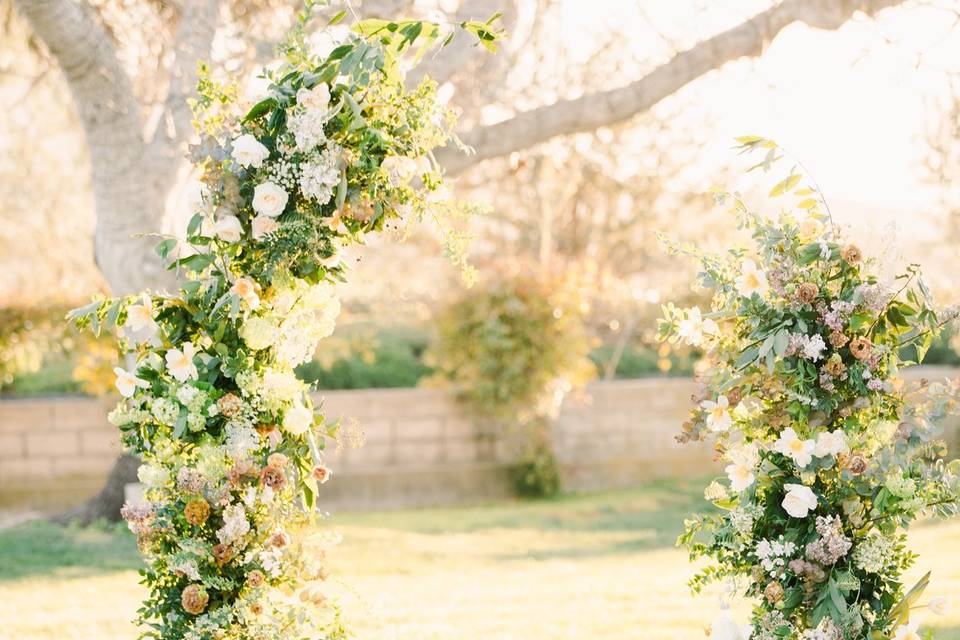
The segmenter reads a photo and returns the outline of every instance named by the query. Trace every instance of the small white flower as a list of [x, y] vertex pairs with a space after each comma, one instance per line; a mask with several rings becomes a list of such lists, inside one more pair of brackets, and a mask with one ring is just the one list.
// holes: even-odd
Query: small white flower
[[842, 453], [846, 453], [849, 449], [846, 438], [846, 434], [842, 430], [838, 429], [831, 432], [823, 432], [818, 435], [813, 454], [818, 457], [836, 456]]
[[196, 366], [193, 361], [193, 358], [196, 354], [196, 349], [192, 343], [188, 342], [184, 344], [182, 349], [172, 348], [166, 352], [165, 357], [167, 367], [173, 377], [178, 381], [182, 383], [189, 379], [198, 379], [198, 372]]
[[251, 223], [251, 229], [254, 240], [260, 241], [268, 235], [275, 232], [279, 227], [279, 223], [271, 217], [264, 215], [259, 215], [254, 217]]
[[731, 484], [731, 488], [737, 492], [742, 492], [754, 483], [755, 477], [753, 468], [739, 463], [733, 463], [726, 466], [725, 469]]
[[942, 596], [932, 597], [928, 605], [928, 609], [934, 614], [938, 616], [942, 616], [947, 614], [951, 607], [949, 598]]
[[787, 492], [782, 502], [782, 506], [789, 515], [796, 518], [805, 518], [812, 511], [816, 510], [818, 503], [817, 495], [808, 487], [800, 484], [791, 484], [789, 483], [784, 485]]
[[218, 219], [215, 223], [213, 231], [216, 237], [225, 242], [238, 242], [242, 236], [243, 232], [242, 224], [238, 218], [232, 215], [228, 215]]
[[311, 428], [314, 418], [313, 410], [298, 403], [285, 412], [282, 424], [283, 429], [292, 435], [297, 436], [301, 435]]
[[230, 293], [236, 295], [248, 305], [249, 309], [254, 310], [258, 309], [260, 305], [260, 299], [257, 290], [257, 285], [250, 277], [242, 277], [237, 279], [231, 288]]
[[703, 319], [699, 307], [693, 307], [688, 313], [686, 318], [682, 320], [678, 323], [677, 336], [692, 346], [699, 346], [703, 343], [705, 335], [716, 335], [719, 330], [716, 322], [711, 319]]
[[262, 166], [263, 161], [269, 156], [269, 150], [262, 144], [252, 134], [244, 134], [233, 140], [232, 157], [240, 166], [258, 168]]
[[741, 262], [741, 275], [735, 280], [735, 285], [740, 295], [748, 298], [757, 293], [761, 298], [765, 296], [769, 288], [768, 282], [763, 272], [759, 270], [756, 264], [753, 260], [748, 259]]
[[729, 403], [726, 396], [720, 395], [716, 401], [705, 401], [701, 403], [701, 407], [707, 411], [706, 424], [711, 431], [718, 432], [728, 431], [732, 423], [732, 417], [729, 408]]
[[797, 466], [801, 468], [805, 467], [811, 462], [816, 443], [811, 439], [805, 440], [801, 440], [798, 435], [792, 427], [788, 427], [781, 432], [779, 439], [775, 442], [772, 449], [792, 459]]
[[138, 377], [133, 373], [127, 371], [119, 367], [113, 368], [116, 375], [115, 386], [123, 397], [129, 398], [133, 396], [137, 387], [145, 388], [150, 386], [148, 382]]
[[737, 492], [742, 492], [755, 482], [754, 470], [759, 462], [759, 452], [757, 446], [753, 443], [732, 448], [728, 452], [728, 457], [732, 462], [725, 469], [731, 484], [731, 488]]
[[922, 640], [922, 637], [919, 635], [918, 630], [919, 622], [914, 621], [897, 628], [896, 632], [892, 640]]
[[255, 186], [252, 206], [256, 212], [263, 215], [274, 218], [280, 215], [286, 206], [288, 199], [288, 195], [286, 191], [275, 183], [269, 181]]
[[749, 640], [752, 633], [752, 629], [750, 625], [738, 625], [728, 612], [725, 611], [714, 620], [711, 626], [710, 640]]
[[131, 305], [127, 308], [127, 318], [124, 324], [124, 328], [128, 330], [137, 337], [139, 343], [151, 339], [158, 333], [159, 328], [154, 318], [154, 311], [152, 299], [149, 296], [143, 295], [141, 304]]

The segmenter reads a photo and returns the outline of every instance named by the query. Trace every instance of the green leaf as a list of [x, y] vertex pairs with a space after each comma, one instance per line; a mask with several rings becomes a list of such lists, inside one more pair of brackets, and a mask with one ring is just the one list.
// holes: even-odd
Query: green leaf
[[158, 256], [165, 260], [169, 257], [171, 251], [177, 246], [178, 242], [175, 238], [168, 238], [158, 243], [154, 249]]
[[909, 622], [909, 616], [910, 608], [917, 602], [924, 592], [929, 584], [930, 580], [931, 572], [927, 572], [910, 590], [898, 604], [891, 609], [890, 614], [890, 620], [896, 626]]
[[271, 110], [278, 106], [277, 99], [270, 97], [254, 105], [248, 112], [243, 119], [243, 121], [250, 121], [258, 118], [264, 115]]
[[328, 26], [332, 26], [337, 24], [341, 22], [347, 14], [346, 10], [343, 10], [334, 15], [328, 22]]

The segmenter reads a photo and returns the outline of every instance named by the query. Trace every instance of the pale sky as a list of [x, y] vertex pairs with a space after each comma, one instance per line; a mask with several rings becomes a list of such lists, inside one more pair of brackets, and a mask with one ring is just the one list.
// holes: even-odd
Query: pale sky
[[[802, 160], [821, 185], [828, 198], [842, 207], [843, 203], [877, 205], [885, 209], [929, 210], [935, 207], [935, 196], [922, 179], [923, 136], [931, 118], [935, 117], [934, 101], [945, 85], [941, 71], [960, 60], [960, 28], [951, 31], [953, 17], [941, 10], [912, 8], [884, 10], [878, 21], [859, 19], [837, 31], [820, 31], [797, 23], [782, 31], [759, 59], [736, 61], [688, 86], [677, 97], [685, 105], [684, 116], [692, 127], [702, 122], [708, 135], [702, 155], [705, 181], [719, 164], [740, 162], [729, 151], [731, 138], [746, 134], [763, 135], [779, 142]], [[608, 19], [638, 24], [634, 55], [657, 59], [668, 55], [646, 24], [650, 24], [682, 47], [738, 23], [770, 3], [748, 0], [704, 3], [696, 0], [606, 0], [595, 2], [567, 0], [571, 20], [599, 33]], [[917, 68], [917, 51], [925, 51], [924, 66]]]

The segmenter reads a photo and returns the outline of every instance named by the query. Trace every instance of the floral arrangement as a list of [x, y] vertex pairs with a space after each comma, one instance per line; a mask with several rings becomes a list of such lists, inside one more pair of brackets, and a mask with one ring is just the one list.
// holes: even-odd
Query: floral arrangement
[[[440, 25], [422, 22], [363, 21], [354, 25], [350, 36], [324, 58], [316, 58], [305, 45], [304, 16], [287, 44], [285, 66], [271, 73], [269, 95], [241, 117], [232, 113], [233, 93], [203, 75], [195, 113], [205, 135], [193, 154], [206, 188], [202, 207], [188, 224], [186, 242], [165, 238], [156, 249], [184, 278], [177, 294], [146, 293], [96, 302], [72, 313], [73, 322], [94, 331], [116, 330], [130, 366], [116, 369], [116, 387], [123, 398], [108, 418], [121, 430], [124, 445], [143, 459], [138, 476], [146, 487], [145, 502], [125, 505], [123, 513], [148, 562], [141, 576], [150, 593], [137, 621], [149, 628], [141, 637], [163, 640], [253, 640], [281, 638], [343, 638], [346, 633], [337, 607], [331, 603], [323, 557], [333, 539], [312, 529], [320, 487], [332, 477], [323, 452], [338, 439], [337, 423], [327, 423], [292, 368], [311, 358], [318, 341], [331, 334], [340, 307], [333, 286], [347, 275], [340, 250], [391, 223], [427, 213], [444, 182], [430, 151], [452, 139], [453, 115], [437, 103], [432, 80], [406, 90], [399, 60], [408, 51], [421, 54], [442, 36]], [[459, 24], [489, 48], [498, 37], [491, 22]]]
[[[906, 528], [923, 514], [953, 515], [960, 490], [960, 462], [945, 462], [946, 443], [938, 438], [937, 421], [955, 407], [956, 383], [909, 385], [897, 376], [903, 367], [920, 362], [933, 337], [957, 312], [937, 315], [916, 265], [889, 282], [875, 275], [876, 264], [855, 245], [842, 239], [815, 184], [805, 187], [803, 176], [794, 169], [774, 186], [769, 196], [794, 199], [773, 219], [750, 211], [739, 194], [716, 192], [718, 202], [730, 204], [739, 226], [752, 236], [753, 249], [733, 248], [723, 255], [709, 255], [692, 248], [670, 245], [674, 251], [695, 256], [701, 264], [698, 283], [713, 294], [709, 310], [665, 305], [660, 338], [701, 348], [707, 360], [701, 395], [679, 440], [715, 438], [718, 455], [726, 462], [726, 480], [711, 482], [704, 495], [722, 511], [691, 518], [678, 542], [687, 546], [692, 557], [712, 560], [690, 583], [696, 592], [711, 581], [726, 580], [756, 601], [750, 625], [741, 626], [725, 612], [712, 626], [714, 640], [907, 640], [920, 638], [911, 615], [929, 581], [929, 574], [908, 591], [900, 579], [916, 558], [906, 545]], [[756, 136], [737, 139], [743, 152], [762, 150], [767, 154], [758, 167], [769, 168], [785, 154], [774, 142]], [[936, 599], [928, 605], [936, 612], [943, 604]]]

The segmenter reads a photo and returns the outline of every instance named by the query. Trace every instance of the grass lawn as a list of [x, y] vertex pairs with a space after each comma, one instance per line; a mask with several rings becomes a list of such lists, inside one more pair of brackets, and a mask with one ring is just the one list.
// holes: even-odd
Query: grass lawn
[[[704, 637], [703, 630], [718, 610], [716, 592], [693, 599], [684, 586], [692, 571], [683, 553], [672, 546], [684, 515], [703, 506], [700, 481], [655, 483], [636, 489], [532, 503], [501, 504], [482, 507], [336, 515], [330, 522], [345, 538], [331, 558], [339, 590], [361, 640], [572, 640], [576, 638], [686, 640]], [[129, 622], [142, 594], [137, 579], [138, 555], [131, 536], [121, 528], [73, 529], [33, 522], [0, 532], [0, 638], [13, 640], [132, 639], [136, 634]], [[960, 594], [960, 522], [921, 525], [913, 533], [913, 542], [922, 555], [916, 573], [935, 568], [931, 594]], [[937, 640], [960, 640], [960, 610], [940, 619], [920, 612], [933, 626]]]

